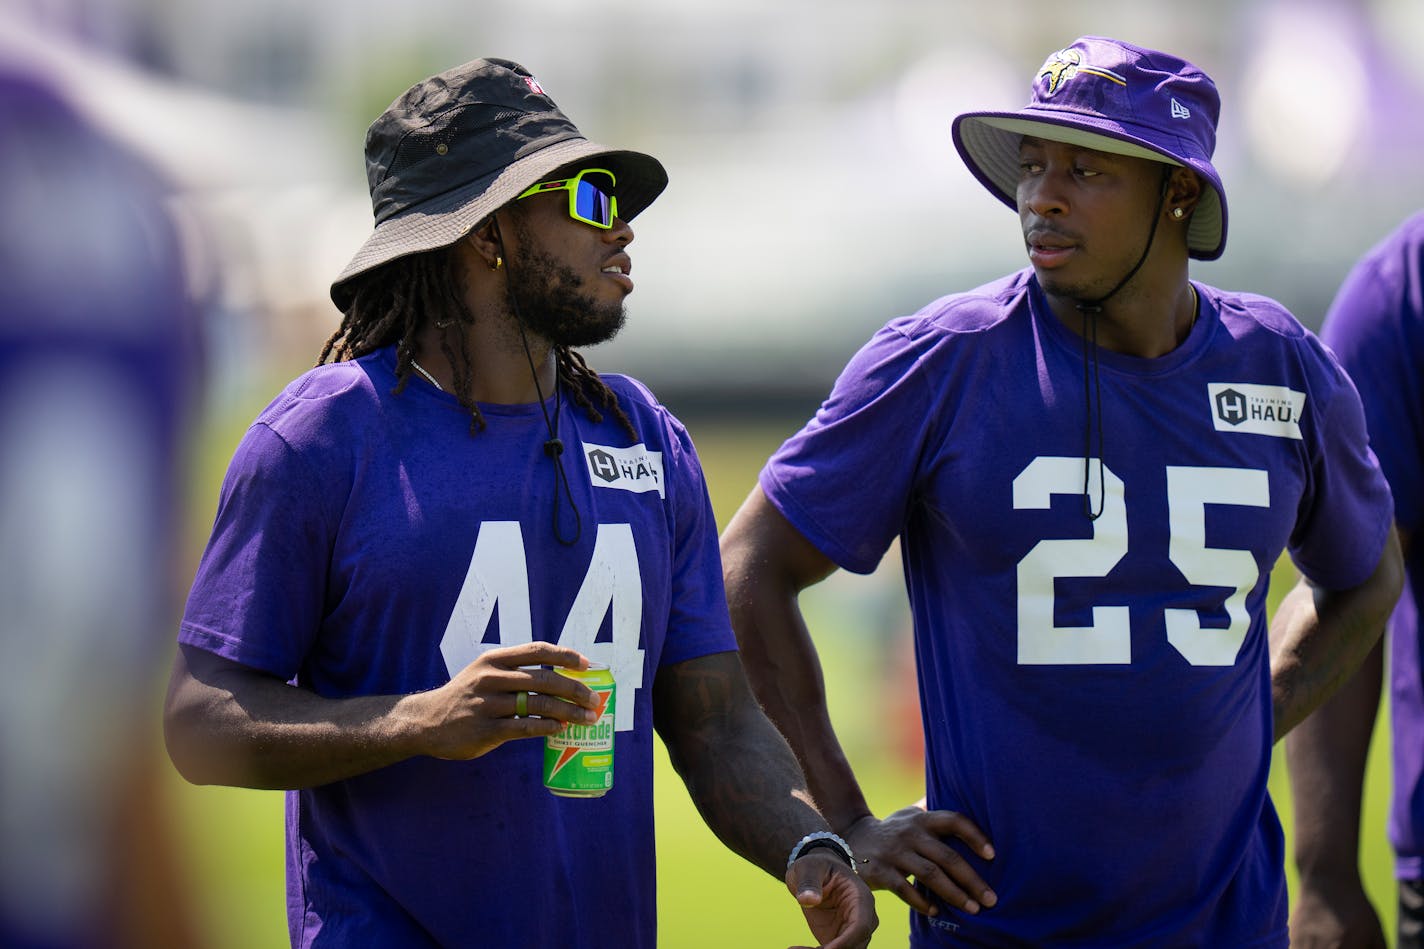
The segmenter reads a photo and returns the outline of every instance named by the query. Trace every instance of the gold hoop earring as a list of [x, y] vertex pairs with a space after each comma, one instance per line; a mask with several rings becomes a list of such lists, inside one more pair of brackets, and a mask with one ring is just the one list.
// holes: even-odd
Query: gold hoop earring
[[502, 268], [503, 264], [502, 256], [497, 255], [494, 262], [489, 268], [493, 271], [497, 271]]

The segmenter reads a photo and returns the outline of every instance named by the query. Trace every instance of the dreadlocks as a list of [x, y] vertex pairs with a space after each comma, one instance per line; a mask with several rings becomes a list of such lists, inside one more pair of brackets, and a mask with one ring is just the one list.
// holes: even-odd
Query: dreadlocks
[[[358, 358], [384, 346], [395, 344], [397, 357], [395, 394], [402, 392], [413, 371], [415, 333], [424, 320], [431, 320], [439, 330], [457, 324], [468, 326], [474, 321], [463, 301], [452, 247], [445, 247], [399, 258], [369, 272], [354, 283], [352, 297], [339, 327], [325, 343], [316, 365]], [[574, 401], [595, 424], [603, 422], [603, 410], [611, 412], [630, 437], [637, 433], [613, 392], [579, 354], [566, 346], [555, 346], [557, 374]], [[473, 373], [467, 333], [439, 334], [441, 348], [454, 373], [455, 396], [471, 416], [471, 435], [487, 427], [482, 414], [471, 396]]]

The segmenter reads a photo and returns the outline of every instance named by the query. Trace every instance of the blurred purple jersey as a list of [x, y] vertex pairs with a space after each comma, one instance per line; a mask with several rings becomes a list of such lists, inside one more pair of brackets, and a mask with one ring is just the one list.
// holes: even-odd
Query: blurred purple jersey
[[1413, 216], [1360, 260], [1342, 285], [1321, 332], [1352, 377], [1363, 401], [1373, 449], [1393, 490], [1396, 521], [1414, 536], [1407, 558], [1407, 584], [1393, 616], [1390, 631], [1390, 703], [1393, 733], [1393, 799], [1388, 832], [1396, 853], [1396, 874], [1403, 879], [1424, 879], [1424, 740], [1424, 693], [1418, 605], [1424, 598], [1424, 447], [1424, 215]]
[[164, 186], [118, 144], [98, 134], [42, 81], [0, 68], [0, 536], [0, 922], [0, 943], [8, 947], [101, 947], [125, 940], [106, 903], [117, 875], [135, 878], [148, 855], [113, 853], [116, 829], [134, 816], [120, 810], [135, 757], [150, 760], [156, 728], [154, 672], [164, 659], [177, 600], [175, 588], [183, 434], [197, 390], [197, 325], [188, 301], [175, 230], [163, 210]]

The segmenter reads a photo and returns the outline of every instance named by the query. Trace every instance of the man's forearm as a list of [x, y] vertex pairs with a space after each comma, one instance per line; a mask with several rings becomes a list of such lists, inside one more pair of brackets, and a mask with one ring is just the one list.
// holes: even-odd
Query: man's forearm
[[[804, 773], [815, 802], [832, 826], [842, 832], [871, 812], [829, 717], [820, 661], [795, 601], [755, 606], [748, 604], [733, 605], [734, 621], [754, 693], [775, 727], [784, 735]], [[759, 611], [780, 609], [780, 615], [773, 621], [794, 632], [791, 637], [770, 637], [763, 635]]]
[[412, 755], [403, 707], [409, 696], [374, 696], [331, 701], [273, 678], [249, 674], [216, 673], [199, 678], [176, 679], [168, 700], [164, 726], [171, 757], [187, 779], [196, 783], [267, 789], [295, 789], [320, 785], [384, 767]]
[[675, 665], [659, 674], [655, 689], [656, 720], [671, 760], [708, 827], [729, 848], [780, 880], [786, 871], [786, 860], [795, 843], [808, 832], [830, 828], [811, 800], [804, 776], [785, 740], [756, 705], [735, 652]]
[[757, 487], [733, 518], [722, 538], [724, 576], [730, 614], [754, 693], [769, 717], [787, 739], [806, 776], [819, 809], [839, 832], [872, 814], [830, 721], [821, 664], [798, 602], [801, 591], [831, 575], [837, 566], [794, 528]]
[[1319, 588], [1302, 579], [1283, 599], [1271, 627], [1272, 693], [1275, 717], [1275, 738], [1280, 739], [1325, 701], [1348, 680], [1377, 643], [1400, 592], [1403, 580], [1403, 567], [1398, 543], [1392, 531], [1382, 556], [1371, 576], [1357, 587], [1336, 592]]
[[[179, 648], [165, 710], [165, 731], [171, 758], [189, 781], [263, 788], [303, 788], [355, 776], [419, 755], [455, 760], [475, 759], [508, 741], [542, 737], [555, 733], [567, 722], [593, 723], [597, 716], [597, 697], [586, 686], [558, 673], [554, 667], [585, 668], [588, 659], [571, 648], [537, 641], [487, 650], [438, 688], [407, 694], [328, 699], [200, 649]], [[520, 711], [521, 693], [527, 714]]]
[[1294, 847], [1297, 866], [1303, 878], [1353, 877], [1357, 872], [1360, 817], [1365, 766], [1381, 693], [1383, 647], [1377, 644], [1356, 673], [1338, 692], [1286, 736], [1285, 743], [1294, 813]]

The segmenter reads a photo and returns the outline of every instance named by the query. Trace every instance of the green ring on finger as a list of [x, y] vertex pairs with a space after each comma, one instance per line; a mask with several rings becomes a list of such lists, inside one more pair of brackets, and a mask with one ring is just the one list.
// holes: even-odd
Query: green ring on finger
[[518, 691], [515, 697], [515, 717], [521, 718], [529, 715], [528, 708], [529, 692], [525, 691]]

